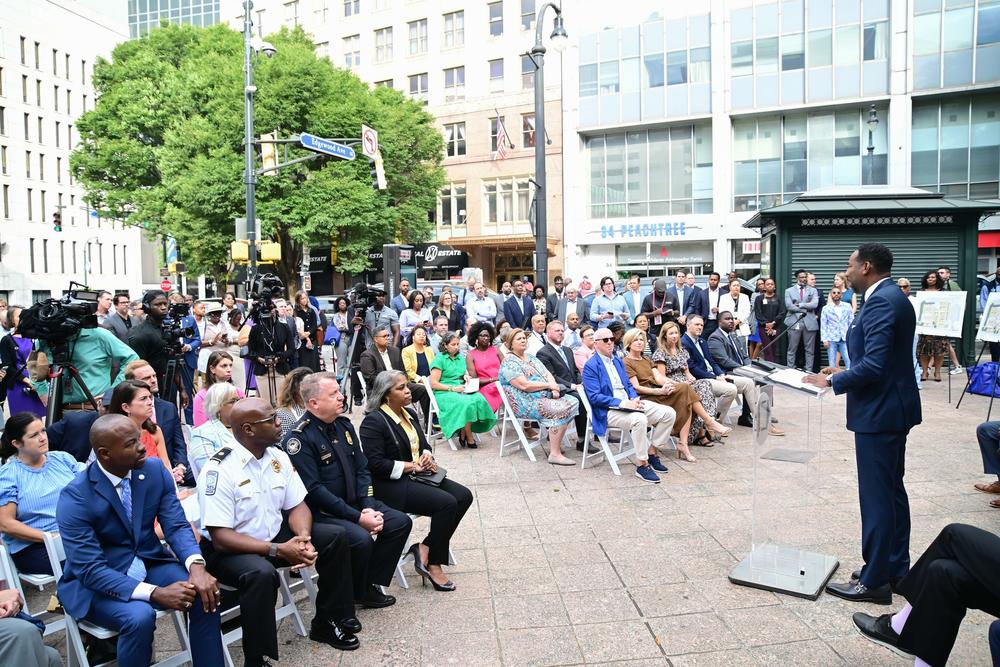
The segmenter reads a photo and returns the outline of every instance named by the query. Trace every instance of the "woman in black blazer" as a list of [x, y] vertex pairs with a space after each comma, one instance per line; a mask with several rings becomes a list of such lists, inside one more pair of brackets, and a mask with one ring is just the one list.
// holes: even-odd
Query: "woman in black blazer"
[[375, 498], [400, 511], [430, 517], [430, 531], [422, 542], [412, 545], [410, 552], [414, 557], [414, 568], [424, 581], [429, 579], [436, 591], [455, 591], [455, 586], [444, 573], [441, 566], [448, 563], [450, 539], [473, 501], [472, 493], [464, 486], [447, 478], [437, 487], [412, 479], [410, 475], [424, 471], [437, 472], [438, 468], [415, 411], [410, 408], [411, 398], [406, 373], [389, 369], [378, 374], [368, 394], [367, 413], [360, 430], [360, 437], [372, 476]]

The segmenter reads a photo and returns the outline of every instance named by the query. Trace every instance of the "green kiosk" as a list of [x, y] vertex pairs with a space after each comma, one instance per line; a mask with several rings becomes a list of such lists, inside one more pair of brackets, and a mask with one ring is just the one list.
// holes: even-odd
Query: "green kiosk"
[[881, 242], [888, 246], [894, 254], [893, 279], [907, 277], [917, 291], [924, 272], [944, 266], [952, 267], [952, 277], [968, 294], [961, 349], [965, 364], [972, 362], [974, 351], [976, 299], [978, 225], [983, 218], [1000, 210], [998, 203], [957, 199], [919, 189], [888, 186], [866, 186], [862, 187], [820, 189], [805, 193], [788, 203], [759, 211], [743, 227], [759, 229], [761, 234], [761, 275], [775, 277], [779, 295], [794, 282], [794, 271], [801, 269], [817, 274], [817, 287], [828, 293], [836, 273], [845, 270], [849, 256], [863, 242]]

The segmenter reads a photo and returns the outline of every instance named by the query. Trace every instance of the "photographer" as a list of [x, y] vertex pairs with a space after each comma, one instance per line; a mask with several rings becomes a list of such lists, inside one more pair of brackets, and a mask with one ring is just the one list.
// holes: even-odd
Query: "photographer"
[[[172, 351], [164, 339], [163, 324], [167, 317], [170, 306], [166, 294], [159, 290], [152, 290], [145, 293], [142, 300], [143, 307], [146, 317], [140, 325], [132, 329], [129, 334], [129, 345], [139, 357], [147, 361], [155, 370], [161, 390], [166, 390], [165, 376]], [[186, 408], [190, 401], [190, 397], [183, 388], [183, 359], [178, 365], [179, 372], [175, 373], [174, 380], [181, 397], [181, 405]], [[179, 336], [177, 342], [179, 352], [188, 353], [193, 348], [188, 344], [182, 344]]]
[[248, 322], [250, 329], [247, 343], [249, 356], [253, 363], [252, 371], [255, 376], [260, 397], [273, 405], [276, 398], [272, 393], [268, 375], [273, 370], [275, 387], [279, 386], [290, 369], [288, 365], [295, 347], [289, 328], [278, 321], [278, 308], [268, 298], [261, 300], [251, 313], [252, 323]]

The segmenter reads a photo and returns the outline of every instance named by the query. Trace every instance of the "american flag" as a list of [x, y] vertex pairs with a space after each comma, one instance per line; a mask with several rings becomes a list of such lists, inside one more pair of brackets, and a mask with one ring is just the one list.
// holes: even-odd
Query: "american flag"
[[509, 142], [503, 122], [501, 118], [497, 116], [497, 123], [498, 125], [496, 141], [497, 146], [494, 159], [504, 160], [507, 156], [507, 151]]

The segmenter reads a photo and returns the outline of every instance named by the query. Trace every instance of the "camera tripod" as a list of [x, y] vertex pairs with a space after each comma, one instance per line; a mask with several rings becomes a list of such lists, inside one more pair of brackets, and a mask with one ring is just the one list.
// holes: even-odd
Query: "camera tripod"
[[[160, 386], [159, 397], [168, 402], [176, 405], [177, 397], [177, 381], [178, 361], [183, 359], [183, 353], [171, 353], [168, 360], [163, 380], [163, 386]], [[194, 397], [192, 396], [188, 399], [193, 401]]]
[[70, 382], [76, 382], [83, 392], [87, 400], [93, 407], [95, 412], [99, 412], [99, 404], [86, 384], [77, 368], [70, 363], [71, 354], [68, 348], [68, 340], [56, 344], [50, 343], [53, 356], [48, 373], [49, 384], [46, 407], [46, 428], [62, 418], [63, 402], [66, 386]]
[[[348, 347], [347, 354], [349, 362], [346, 368], [345, 375], [341, 383], [341, 391], [345, 398], [345, 405], [344, 410], [346, 414], [350, 413], [354, 404], [355, 384], [359, 383], [358, 376], [360, 372], [360, 355], [368, 346], [368, 332], [364, 320], [366, 309], [362, 309], [357, 315], [361, 317], [362, 323], [355, 326], [351, 341]], [[359, 394], [364, 387], [358, 387]], [[358, 347], [359, 340], [362, 344]]]

